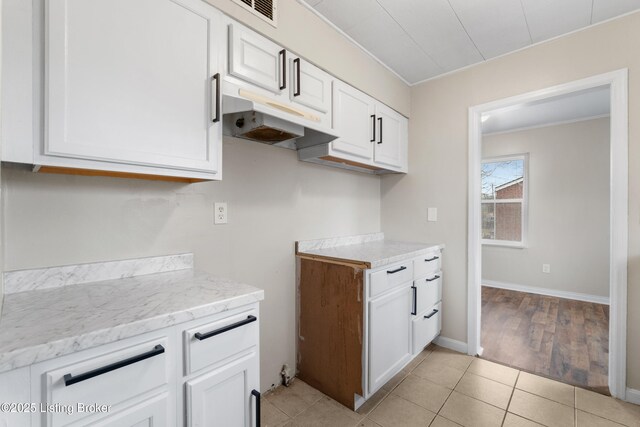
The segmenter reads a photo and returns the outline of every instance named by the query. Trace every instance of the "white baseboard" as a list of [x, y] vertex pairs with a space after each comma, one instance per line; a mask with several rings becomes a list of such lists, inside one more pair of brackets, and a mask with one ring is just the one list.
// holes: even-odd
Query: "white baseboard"
[[468, 348], [467, 343], [445, 337], [439, 336], [433, 341], [436, 345], [455, 351], [462, 353], [467, 354], [467, 350]]
[[568, 299], [588, 302], [609, 305], [610, 303], [609, 297], [598, 296], [594, 295], [556, 290], [508, 283], [490, 280], [486, 280], [482, 279], [482, 286], [484, 286], [496, 288], [530, 293]]
[[640, 405], [640, 390], [630, 388], [626, 388], [626, 401], [638, 405]]

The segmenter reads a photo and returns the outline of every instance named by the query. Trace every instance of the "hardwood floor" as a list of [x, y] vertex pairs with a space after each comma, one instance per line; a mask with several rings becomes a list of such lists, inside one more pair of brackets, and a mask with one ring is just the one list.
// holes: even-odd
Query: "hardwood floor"
[[608, 395], [608, 344], [609, 306], [605, 305], [506, 290], [482, 286], [482, 336], [483, 358], [554, 379], [570, 384], [590, 389]]

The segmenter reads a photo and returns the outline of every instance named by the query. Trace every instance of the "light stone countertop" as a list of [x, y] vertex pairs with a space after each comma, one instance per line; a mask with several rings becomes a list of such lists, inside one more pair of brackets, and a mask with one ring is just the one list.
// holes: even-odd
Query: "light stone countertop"
[[255, 287], [188, 269], [132, 277], [18, 292], [5, 295], [0, 323], [0, 372], [6, 371], [75, 352], [228, 310], [264, 299], [264, 291]]
[[443, 244], [391, 241], [385, 239], [383, 232], [364, 235], [297, 242], [297, 255], [307, 256], [351, 263], [359, 263], [371, 269], [377, 268], [436, 250], [445, 249]]

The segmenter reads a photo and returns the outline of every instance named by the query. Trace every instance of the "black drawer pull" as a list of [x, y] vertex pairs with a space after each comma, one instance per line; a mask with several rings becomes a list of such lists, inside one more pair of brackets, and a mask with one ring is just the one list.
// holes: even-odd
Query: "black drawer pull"
[[376, 117], [375, 115], [371, 115], [372, 123], [372, 140], [371, 138], [370, 142], [375, 142], [376, 138]]
[[412, 285], [413, 297], [412, 311], [411, 313], [412, 315], [416, 315], [417, 313], [417, 287], [413, 286]]
[[287, 80], [286, 68], [287, 64], [286, 59], [286, 51], [287, 50], [283, 49], [279, 52], [279, 56], [281, 57], [282, 76], [282, 83], [279, 87], [281, 91], [282, 90], [286, 88], [286, 78]]
[[436, 275], [434, 277], [430, 279], [426, 279], [426, 282], [430, 282], [436, 280], [440, 278], [440, 276]]
[[379, 123], [379, 134], [380, 132], [378, 144], [382, 144], [383, 142], [383, 121], [382, 117], [378, 117], [377, 119]]
[[164, 353], [165, 349], [162, 345], [158, 344], [150, 351], [125, 359], [106, 366], [105, 366], [74, 376], [70, 374], [65, 374], [63, 378], [66, 387], [89, 379], [121, 368], [144, 360], [155, 356]]
[[407, 269], [407, 267], [406, 266], [402, 266], [395, 270], [387, 271], [387, 274], [394, 274]]
[[439, 312], [437, 311], [439, 310], [435, 309], [428, 315], [425, 315], [424, 317], [425, 319], [429, 319], [437, 313]]
[[296, 58], [293, 62], [295, 70], [296, 76], [296, 88], [294, 93], [294, 97], [300, 96], [301, 94], [301, 84], [300, 77], [301, 73], [300, 64], [300, 58]]
[[201, 333], [199, 332], [194, 335], [196, 339], [200, 340], [204, 340], [231, 330], [245, 325], [253, 322], [257, 320], [257, 317], [250, 315], [247, 318], [241, 321], [234, 323], [213, 331], [205, 333]]
[[426, 259], [425, 258], [425, 262], [431, 262], [439, 259], [439, 257], [438, 256], [434, 256], [434, 257]]
[[261, 417], [261, 394], [255, 389], [251, 391], [251, 395], [256, 398], [255, 425], [254, 423], [255, 427], [260, 427]]

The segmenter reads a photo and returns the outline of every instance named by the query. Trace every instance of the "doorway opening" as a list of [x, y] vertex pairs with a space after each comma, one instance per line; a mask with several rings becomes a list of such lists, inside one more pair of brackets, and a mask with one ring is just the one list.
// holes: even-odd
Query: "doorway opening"
[[626, 391], [627, 188], [627, 70], [613, 72], [470, 108], [469, 123], [468, 346], [468, 352], [557, 380], [611, 394], [624, 400]]

